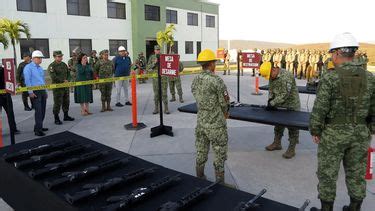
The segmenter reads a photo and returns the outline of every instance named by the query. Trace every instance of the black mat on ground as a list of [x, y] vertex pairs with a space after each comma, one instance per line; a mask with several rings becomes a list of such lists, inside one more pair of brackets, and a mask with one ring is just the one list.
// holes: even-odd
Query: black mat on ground
[[[316, 90], [313, 89], [313, 90], [306, 89], [308, 88], [305, 86], [297, 86], [298, 88], [299, 93], [306, 94], [316, 94]], [[265, 86], [260, 86], [259, 89], [261, 90], [265, 90], [265, 91], [269, 90], [269, 85], [263, 85]]]
[[[306, 112], [282, 110], [268, 111], [263, 108], [251, 106], [252, 105], [243, 104], [239, 107], [231, 107], [229, 113], [230, 111], [230, 119], [259, 123], [271, 125], [278, 125], [288, 127], [296, 128], [302, 130], [308, 130], [309, 123], [310, 113]], [[193, 113], [197, 113], [197, 107], [195, 103], [178, 108], [179, 112]]]
[[[58, 141], [69, 140], [73, 140], [78, 144], [88, 144], [91, 146], [79, 155], [94, 150], [110, 150], [109, 154], [95, 161], [68, 170], [71, 171], [94, 165], [102, 161], [117, 158], [123, 158], [130, 157], [130, 162], [122, 167], [117, 168], [86, 179], [82, 181], [66, 185], [55, 190], [50, 191], [42, 184], [45, 179], [39, 180], [35, 180], [29, 177], [27, 173], [31, 169], [20, 170], [15, 168], [13, 164], [0, 159], [0, 197], [17, 211], [59, 211], [88, 210], [100, 210], [102, 206], [107, 205], [105, 200], [111, 196], [128, 194], [135, 189], [149, 184], [169, 175], [173, 176], [179, 173], [182, 180], [170, 188], [157, 194], [141, 203], [132, 206], [130, 210], [155, 210], [162, 204], [168, 201], [175, 201], [186, 194], [194, 190], [194, 188], [207, 186], [212, 183], [205, 180], [201, 180], [189, 175], [177, 172], [173, 170], [165, 168], [111, 148], [88, 139], [69, 132], [62, 133], [34, 140], [3, 148], [0, 151], [1, 158], [4, 153], [15, 152], [24, 149]], [[65, 201], [64, 193], [73, 193], [81, 189], [84, 184], [101, 182], [109, 178], [123, 175], [140, 168], [149, 168], [151, 167], [157, 167], [156, 171], [148, 177], [142, 180], [129, 184], [99, 195], [93, 198], [75, 205], [71, 205]], [[190, 208], [188, 210], [221, 210], [225, 211], [232, 210], [241, 201], [249, 201], [254, 195], [241, 191], [219, 185], [212, 188], [213, 192], [204, 199]], [[297, 210], [296, 208], [263, 198], [258, 201], [262, 206], [255, 210]], [[47, 178], [49, 180], [57, 177], [58, 173]]]

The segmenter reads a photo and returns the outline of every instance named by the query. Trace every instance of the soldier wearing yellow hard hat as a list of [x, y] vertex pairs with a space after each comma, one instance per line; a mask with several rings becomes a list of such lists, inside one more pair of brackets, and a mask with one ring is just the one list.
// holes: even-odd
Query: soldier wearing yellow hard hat
[[197, 152], [196, 163], [196, 173], [198, 178], [206, 178], [204, 172], [205, 164], [208, 158], [208, 154], [211, 144], [215, 154], [214, 164], [216, 179], [219, 183], [224, 183], [224, 163], [227, 158], [227, 151], [228, 139], [226, 117], [228, 116], [229, 104], [229, 97], [226, 86], [221, 78], [215, 74], [216, 64], [217, 59], [215, 53], [211, 50], [205, 48], [198, 56], [197, 62], [202, 66], [202, 72], [194, 78], [191, 88], [192, 92], [197, 104], [198, 109], [197, 118], [197, 125], [195, 131], [196, 140], [195, 143]]
[[[277, 67], [272, 67], [271, 62], [266, 62], [261, 65], [260, 70], [261, 76], [269, 80], [269, 97], [267, 106], [266, 110], [271, 110], [274, 108], [279, 107], [286, 108], [292, 110], [300, 110], [300, 101], [298, 91], [295, 80], [293, 74], [285, 69]], [[287, 150], [283, 155], [284, 158], [289, 159], [295, 156], [295, 148], [299, 141], [299, 130], [292, 128], [288, 128], [289, 134], [289, 146]], [[275, 126], [274, 131], [274, 140], [272, 144], [266, 147], [266, 151], [282, 150], [281, 141], [285, 128], [286, 127], [279, 126]]]

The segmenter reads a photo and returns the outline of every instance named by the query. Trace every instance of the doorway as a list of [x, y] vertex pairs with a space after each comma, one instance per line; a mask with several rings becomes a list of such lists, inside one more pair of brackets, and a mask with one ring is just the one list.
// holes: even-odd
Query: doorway
[[201, 50], [201, 41], [198, 41], [197, 44], [197, 59], [199, 54], [200, 54]]

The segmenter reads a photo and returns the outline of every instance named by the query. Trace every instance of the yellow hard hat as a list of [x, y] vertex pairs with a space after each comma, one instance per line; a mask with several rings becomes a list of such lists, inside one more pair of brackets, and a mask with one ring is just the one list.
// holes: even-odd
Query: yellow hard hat
[[199, 63], [213, 61], [219, 60], [216, 57], [215, 53], [211, 50], [210, 49], [206, 49], [201, 52], [200, 53], [198, 56], [197, 62]]
[[268, 80], [270, 77], [271, 70], [272, 66], [271, 62], [264, 62], [260, 67], [260, 75]]
[[329, 61], [327, 65], [327, 69], [330, 70], [335, 69], [335, 65], [334, 65], [333, 61]]

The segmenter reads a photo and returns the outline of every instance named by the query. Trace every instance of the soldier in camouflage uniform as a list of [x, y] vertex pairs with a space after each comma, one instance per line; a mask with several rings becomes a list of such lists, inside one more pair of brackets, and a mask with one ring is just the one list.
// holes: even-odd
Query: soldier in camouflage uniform
[[[143, 52], [140, 52], [138, 56], [138, 66], [139, 64], [138, 70], [138, 74], [141, 75], [145, 74], [146, 66], [147, 62], [145, 56], [144, 57]], [[145, 82], [149, 79], [147, 78], [140, 78], [139, 81], [141, 83], [147, 83]]]
[[[54, 98], [53, 112], [56, 125], [61, 125], [62, 123], [59, 117], [59, 113], [61, 108], [62, 108], [64, 115], [63, 121], [74, 121], [74, 119], [68, 115], [69, 109], [70, 99], [69, 92], [69, 88], [60, 88], [58, 89], [53, 89], [53, 100]], [[69, 81], [70, 76], [68, 66], [62, 61], [63, 55], [61, 51], [53, 51], [54, 62], [49, 65], [47, 69], [51, 78], [53, 84], [65, 83]]]
[[[96, 50], [93, 50], [92, 49], [91, 54], [89, 58], [89, 64], [94, 71], [94, 67], [95, 65], [99, 60], [99, 58], [97, 56], [97, 52]], [[97, 89], [98, 87], [97, 83], [96, 85], [95, 83], [93, 86], [93, 89]], [[99, 76], [97, 75], [96, 75], [95, 71], [94, 74], [94, 78], [96, 78]]]
[[[313, 137], [313, 141], [318, 145], [318, 167], [317, 174], [319, 182], [318, 186], [319, 198], [322, 204], [322, 210], [327, 211], [333, 210], [333, 206], [336, 194], [336, 184], [341, 163], [342, 161], [345, 170], [346, 182], [347, 187], [350, 198], [350, 205], [343, 208], [344, 211], [360, 211], [362, 202], [366, 195], [366, 183], [364, 175], [366, 170], [367, 150], [370, 145], [371, 135], [374, 131], [375, 103], [375, 79], [373, 75], [364, 69], [361, 63], [353, 62], [353, 57], [359, 45], [353, 36], [349, 33], [344, 33], [336, 36], [334, 40], [331, 44], [330, 51], [332, 55], [332, 60], [335, 66], [335, 70], [324, 74], [320, 82], [317, 95], [311, 115], [310, 120], [310, 132]], [[318, 210], [316, 207], [311, 210]]]
[[[26, 85], [24, 79], [23, 70], [25, 66], [31, 62], [31, 56], [29, 53], [25, 53], [23, 56], [23, 62], [19, 64], [18, 69], [17, 67], [16, 77], [18, 84], [18, 86], [22, 87], [26, 87]], [[22, 93], [22, 99], [24, 106], [24, 110], [27, 111], [31, 111], [32, 109], [28, 104], [29, 93], [26, 91]], [[30, 99], [31, 103], [32, 105], [32, 101]]]
[[[99, 79], [109, 78], [113, 77], [114, 73], [114, 66], [112, 60], [109, 60], [109, 51], [107, 50], [102, 50], [100, 53], [100, 60], [95, 64], [94, 69], [95, 72]], [[113, 110], [110, 105], [111, 103], [112, 88], [112, 84], [110, 81], [109, 83], [105, 83], [99, 84], [99, 87], [101, 94], [102, 107], [101, 112], [109, 111], [113, 111]]]
[[292, 73], [293, 75], [293, 64], [295, 57], [295, 56], [292, 49], [289, 49], [286, 54], [286, 69]]
[[226, 117], [227, 119], [229, 108], [229, 97], [226, 86], [221, 78], [215, 74], [216, 62], [216, 57], [213, 51], [206, 49], [201, 52], [198, 57], [198, 61], [202, 66], [203, 71], [193, 80], [191, 87], [193, 95], [196, 100], [198, 109], [197, 118], [197, 125], [195, 130], [197, 155], [196, 160], [196, 173], [198, 178], [205, 178], [204, 171], [205, 163], [207, 162], [210, 145], [211, 144], [215, 154], [214, 167], [215, 169], [216, 181], [224, 183], [224, 163], [227, 158], [227, 153], [228, 139]]
[[225, 49], [224, 58], [224, 71], [223, 75], [226, 75], [227, 70], [228, 71], [228, 75], [230, 75], [230, 58], [231, 60], [230, 54], [227, 49], [226, 51]]
[[[182, 103], [184, 102], [183, 98], [182, 94], [183, 95], [182, 87], [181, 83], [181, 79], [180, 75], [176, 77], [169, 77], [168, 80], [169, 84], [170, 92], [172, 96], [170, 102], [174, 102], [176, 101], [176, 97], [175, 96], [176, 92], [175, 87], [177, 88], [177, 92], [179, 96], [179, 100], [181, 104]], [[180, 61], [179, 64], [179, 73], [183, 73], [182, 72], [184, 68], [183, 64]], [[173, 52], [172, 54], [174, 54]]]
[[[68, 65], [70, 76], [70, 82], [75, 82], [76, 78], [76, 66], [78, 62], [77, 57], [77, 52], [75, 51], [72, 52], [72, 56], [68, 61]], [[74, 90], [74, 87], [71, 87], [71, 92], [75, 91]]]
[[308, 54], [303, 48], [298, 56], [298, 63], [297, 76], [300, 80], [303, 76], [304, 79], [306, 76], [306, 68], [308, 60]]
[[[158, 60], [157, 55], [160, 55], [160, 48], [158, 45], [154, 46], [154, 54], [152, 54], [149, 58], [147, 66], [147, 71], [150, 73], [154, 73], [158, 74], [158, 67], [159, 63]], [[161, 89], [162, 95], [162, 99], [164, 106], [164, 113], [166, 114], [170, 114], [168, 107], [168, 98], [167, 94], [168, 82], [168, 76], [161, 76], [161, 81], [162, 91]], [[159, 98], [160, 100], [159, 92], [158, 79], [157, 77], [152, 79], [153, 81], [153, 85], [154, 99], [155, 107], [153, 113], [154, 114], [160, 113], [159, 112]]]
[[[269, 87], [269, 97], [267, 107], [266, 109], [270, 109], [271, 110], [276, 107], [280, 107], [296, 111], [300, 110], [300, 101], [298, 91], [295, 80], [293, 74], [286, 70], [281, 68], [275, 67], [271, 68], [271, 63], [268, 62], [263, 64], [260, 68], [261, 75], [267, 79], [270, 78]], [[299, 141], [299, 130], [292, 128], [288, 128], [289, 136], [289, 146], [286, 152], [282, 156], [287, 159], [293, 158], [295, 155], [295, 148]], [[282, 149], [281, 141], [285, 128], [286, 127], [280, 126], [275, 126], [274, 131], [275, 136], [272, 144], [266, 147], [266, 150], [271, 151], [278, 150]]]

